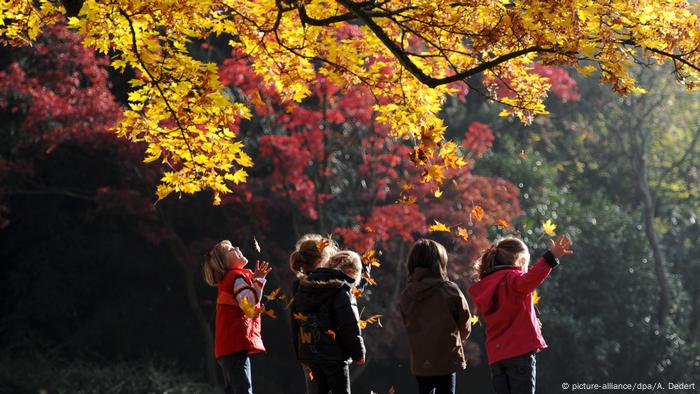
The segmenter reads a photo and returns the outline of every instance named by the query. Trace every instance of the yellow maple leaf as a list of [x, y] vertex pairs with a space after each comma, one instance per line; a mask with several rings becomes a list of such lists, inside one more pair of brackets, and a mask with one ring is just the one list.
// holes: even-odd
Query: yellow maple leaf
[[469, 239], [469, 233], [467, 229], [457, 226], [457, 235], [466, 241]]
[[376, 256], [377, 256], [377, 251], [372, 249], [367, 251], [361, 256], [361, 260], [364, 266], [370, 266], [380, 267], [380, 263]]
[[510, 224], [507, 220], [503, 219], [499, 219], [496, 223], [498, 227], [503, 228], [501, 229], [506, 229], [510, 228]]
[[551, 219], [549, 219], [541, 226], [543, 227], [543, 231], [548, 235], [552, 237], [556, 236], [555, 230], [557, 226], [555, 225], [557, 224], [552, 223]]
[[416, 199], [414, 196], [402, 196], [400, 200], [399, 201], [400, 203], [409, 204], [415, 204], [417, 200]]
[[535, 290], [532, 295], [533, 304], [536, 305], [537, 305], [541, 298], [538, 293], [537, 290]]
[[435, 198], [440, 198], [443, 194], [443, 192], [439, 189], [441, 188], [438, 188], [434, 191], [433, 195], [434, 193]]
[[470, 319], [471, 324], [472, 326], [476, 325], [479, 321], [479, 319], [478, 315], [472, 315]]
[[272, 301], [276, 299], [282, 300], [286, 299], [286, 297], [282, 292], [281, 294], [281, 289], [278, 287], [271, 292], [267, 295], [265, 295], [265, 298], [270, 301]]
[[357, 298], [361, 298], [363, 294], [363, 290], [356, 287], [353, 287], [351, 291], [354, 297]]
[[367, 319], [360, 319], [358, 322], [360, 329], [364, 330], [368, 325], [376, 323], [379, 327], [383, 327], [379, 319], [384, 316], [380, 314], [379, 314], [368, 317]]
[[433, 225], [429, 226], [429, 232], [450, 232], [450, 228], [444, 224], [436, 220], [435, 220]]
[[471, 216], [475, 218], [477, 221], [481, 221], [483, 218], [485, 214], [484, 210], [481, 206], [477, 205], [472, 208], [471, 212]]

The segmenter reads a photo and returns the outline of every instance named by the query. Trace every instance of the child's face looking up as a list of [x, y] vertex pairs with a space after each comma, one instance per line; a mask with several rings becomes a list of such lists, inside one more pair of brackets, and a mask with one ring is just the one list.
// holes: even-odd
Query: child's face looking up
[[223, 244], [222, 246], [225, 250], [226, 260], [229, 268], [233, 269], [234, 268], [242, 268], [246, 265], [248, 261], [246, 257], [242, 253], [238, 247], [234, 247], [229, 243], [227, 244]]

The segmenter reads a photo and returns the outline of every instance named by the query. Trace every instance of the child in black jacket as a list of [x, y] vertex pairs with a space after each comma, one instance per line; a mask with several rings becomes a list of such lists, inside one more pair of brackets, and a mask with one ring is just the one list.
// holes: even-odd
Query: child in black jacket
[[351, 392], [350, 386], [349, 365], [353, 361], [360, 365], [365, 363], [365, 347], [358, 323], [359, 315], [355, 298], [352, 293], [352, 288], [360, 283], [362, 268], [360, 256], [356, 252], [342, 251], [330, 258], [324, 267], [317, 269], [301, 280], [292, 305], [292, 314], [294, 318], [293, 337], [300, 361], [308, 366], [312, 373], [319, 394], [347, 394]]

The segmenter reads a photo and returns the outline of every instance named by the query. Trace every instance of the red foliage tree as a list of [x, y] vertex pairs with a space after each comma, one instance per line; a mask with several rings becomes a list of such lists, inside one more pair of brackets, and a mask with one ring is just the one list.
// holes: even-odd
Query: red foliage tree
[[[399, 293], [405, 276], [404, 262], [410, 245], [417, 237], [424, 236], [433, 220], [439, 220], [455, 227], [459, 225], [470, 233], [467, 241], [452, 235], [447, 237], [439, 236], [451, 252], [451, 274], [465, 285], [470, 273], [471, 264], [481, 249], [488, 244], [488, 229], [500, 218], [508, 221], [521, 214], [517, 188], [504, 180], [475, 176], [463, 168], [444, 175], [448, 180], [440, 198], [435, 198], [431, 186], [420, 182], [421, 177], [411, 159], [413, 148], [409, 143], [389, 138], [386, 127], [374, 122], [373, 106], [377, 98], [361, 87], [342, 89], [320, 74], [312, 88], [313, 96], [301, 103], [282, 101], [251, 68], [246, 59], [234, 54], [234, 58], [225, 61], [221, 69], [222, 80], [254, 105], [255, 118], [252, 123], [242, 125], [245, 134], [251, 138], [262, 129], [265, 134], [257, 139], [257, 152], [252, 153], [259, 166], [242, 194], [224, 202], [235, 203], [246, 197], [254, 202], [263, 200], [288, 207], [296, 228], [294, 237], [306, 232], [334, 233], [342, 239], [342, 246], [362, 253], [371, 249], [381, 250], [382, 267], [374, 273], [379, 284], [368, 289], [363, 296], [368, 312], [386, 314], [382, 337], [396, 338], [394, 333], [403, 329], [392, 305]], [[463, 140], [464, 160], [475, 160], [488, 149], [494, 138], [488, 125], [475, 122], [466, 130]], [[394, 354], [390, 347], [404, 345], [399, 341], [374, 341], [377, 354]], [[475, 205], [483, 207], [487, 214], [481, 221], [470, 219], [468, 214]]]

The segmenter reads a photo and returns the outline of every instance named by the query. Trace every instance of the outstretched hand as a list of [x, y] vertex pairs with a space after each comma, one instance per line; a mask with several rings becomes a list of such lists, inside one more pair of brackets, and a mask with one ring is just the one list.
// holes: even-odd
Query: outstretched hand
[[254, 270], [253, 277], [255, 278], [264, 279], [265, 277], [272, 269], [269, 264], [265, 261], [259, 261], [259, 259], [256, 263], [255, 272]]
[[557, 240], [550, 240], [550, 250], [553, 255], [557, 259], [564, 255], [573, 254], [573, 251], [568, 249], [571, 245], [571, 241], [565, 236], [563, 235]]

